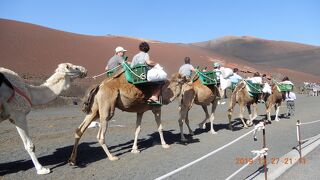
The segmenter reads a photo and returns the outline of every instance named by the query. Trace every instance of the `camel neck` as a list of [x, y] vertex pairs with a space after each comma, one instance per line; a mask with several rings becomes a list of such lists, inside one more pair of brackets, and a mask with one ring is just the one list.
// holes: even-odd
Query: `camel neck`
[[27, 87], [29, 91], [31, 98], [32, 104], [35, 105], [39, 105], [48, 103], [52, 101], [57, 98], [57, 97], [63, 90], [67, 89], [70, 85], [70, 80], [66, 80], [65, 75], [61, 73], [55, 73], [43, 84], [39, 86], [28, 85]]

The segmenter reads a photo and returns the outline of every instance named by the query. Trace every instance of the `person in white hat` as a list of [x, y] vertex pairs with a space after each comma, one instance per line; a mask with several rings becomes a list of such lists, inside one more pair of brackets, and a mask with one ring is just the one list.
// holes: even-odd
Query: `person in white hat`
[[123, 47], [119, 46], [117, 47], [116, 47], [115, 51], [115, 55], [109, 59], [109, 60], [106, 67], [105, 68], [106, 71], [109, 70], [113, 69], [119, 65], [123, 62], [124, 62], [124, 55], [127, 50], [126, 51]]

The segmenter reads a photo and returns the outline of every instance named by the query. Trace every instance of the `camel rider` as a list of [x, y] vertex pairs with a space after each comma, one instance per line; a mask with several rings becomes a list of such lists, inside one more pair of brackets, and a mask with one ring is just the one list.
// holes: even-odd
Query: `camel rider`
[[[140, 52], [134, 56], [132, 61], [131, 64], [131, 68], [132, 68], [139, 64], [146, 64], [150, 66], [155, 66], [156, 64], [154, 61], [150, 60], [149, 54], [148, 53], [150, 49], [150, 47], [148, 43], [146, 42], [142, 42], [139, 44], [139, 48]], [[161, 89], [161, 85], [156, 84], [158, 85], [153, 86], [152, 96], [148, 99], [148, 102], [154, 102], [159, 103], [159, 98], [158, 100], [160, 93]]]
[[219, 62], [215, 62], [213, 65], [213, 69], [214, 67], [213, 71], [217, 73], [216, 74], [219, 81], [220, 78], [221, 73], [222, 74], [221, 70], [221, 66]]
[[124, 62], [124, 56], [126, 51], [128, 51], [123, 48], [124, 47], [119, 46], [117, 47], [116, 47], [115, 51], [115, 55], [109, 59], [109, 60], [106, 67], [105, 68], [106, 71], [111, 70], [115, 68]]
[[185, 64], [183, 65], [179, 68], [179, 72], [182, 76], [188, 78], [186, 79], [190, 79], [192, 75], [192, 72], [196, 72], [195, 71], [194, 67], [190, 64], [190, 57], [186, 57], [184, 58]]
[[235, 84], [236, 84], [243, 79], [240, 75], [237, 74], [239, 70], [237, 69], [239, 68], [234, 68], [233, 70], [233, 74], [230, 78], [231, 82]]
[[257, 83], [262, 85], [262, 77], [261, 77], [259, 72], [255, 72], [257, 73], [254, 73], [253, 77], [249, 78], [249, 81], [250, 79], [252, 83]]

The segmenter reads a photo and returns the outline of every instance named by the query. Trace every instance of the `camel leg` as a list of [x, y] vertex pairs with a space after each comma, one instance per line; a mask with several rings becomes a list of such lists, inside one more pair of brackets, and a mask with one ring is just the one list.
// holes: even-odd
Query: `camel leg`
[[[92, 110], [92, 112], [86, 116], [84, 120], [80, 125], [75, 131], [74, 137], [75, 135], [75, 141], [72, 152], [69, 159], [69, 164], [72, 165], [76, 165], [77, 151], [78, 146], [80, 139], [92, 121], [96, 119], [97, 117], [97, 110]], [[93, 107], [92, 109], [94, 109]]]
[[271, 122], [271, 108], [275, 105], [271, 104], [267, 107], [266, 111], [267, 117], [267, 121], [270, 122]]
[[210, 118], [210, 130], [211, 134], [217, 134], [217, 133], [214, 129], [213, 124], [214, 118], [214, 114], [217, 106], [218, 100], [214, 100], [212, 103], [212, 106]]
[[205, 129], [206, 127], [205, 122], [206, 124], [207, 119], [209, 119], [210, 118], [207, 107], [206, 105], [202, 105], [202, 107], [205, 113], [205, 119], [199, 124], [199, 128]]
[[243, 116], [245, 109], [244, 105], [239, 105], [240, 109], [240, 112], [239, 117], [241, 120], [243, 124], [244, 128], [248, 128], [248, 127], [244, 120]]
[[50, 169], [46, 168], [43, 167], [39, 162], [35, 154], [35, 147], [30, 137], [28, 132], [28, 128], [25, 115], [22, 115], [15, 121], [17, 130], [23, 142], [24, 146], [26, 150], [30, 156], [33, 163], [37, 171], [37, 174], [41, 175], [50, 173], [51, 172]]
[[160, 135], [161, 144], [163, 148], [167, 148], [171, 147], [165, 142], [163, 135], [163, 128], [161, 122], [161, 108], [156, 108], [151, 111], [154, 113], [155, 119], [158, 127], [159, 137]]
[[256, 119], [258, 115], [257, 114], [257, 105], [255, 102], [253, 105], [253, 114], [252, 121]]
[[109, 160], [114, 161], [119, 159], [117, 156], [113, 156], [108, 149], [105, 142], [105, 135], [107, 131], [108, 125], [109, 120], [113, 117], [114, 113], [114, 107], [107, 106], [109, 105], [107, 104], [103, 104], [105, 105], [100, 105], [99, 111], [100, 115], [100, 127], [97, 136], [97, 138], [101, 146], [105, 152], [109, 159]]
[[278, 116], [280, 108], [280, 104], [276, 104], [275, 107], [275, 111], [276, 113], [275, 117], [275, 121], [279, 121], [279, 117]]
[[180, 111], [180, 117], [178, 121], [180, 130], [181, 140], [182, 141], [184, 142], [187, 141], [187, 140], [184, 135], [183, 130], [183, 121], [186, 121], [188, 112], [188, 111], [187, 107], [186, 109], [185, 106], [182, 106], [181, 110]]
[[194, 133], [190, 127], [189, 122], [188, 114], [189, 110], [187, 113], [186, 120], [185, 121], [189, 131], [189, 133], [192, 137], [194, 134]]
[[233, 110], [231, 107], [229, 110], [228, 108], [228, 116], [229, 124], [229, 128], [232, 132], [233, 131], [233, 127], [231, 122]]
[[248, 119], [246, 123], [248, 126], [252, 126], [253, 122], [252, 123], [253, 118], [251, 109], [251, 105], [247, 105], [247, 109], [249, 114], [249, 121]]
[[143, 113], [137, 113], [136, 128], [135, 132], [135, 136], [131, 152], [134, 153], [140, 153], [140, 151], [138, 149], [137, 143], [139, 134], [141, 130], [141, 124]]

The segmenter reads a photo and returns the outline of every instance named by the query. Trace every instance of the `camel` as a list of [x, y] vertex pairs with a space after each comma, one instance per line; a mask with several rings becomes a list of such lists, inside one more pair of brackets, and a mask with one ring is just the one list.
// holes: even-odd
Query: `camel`
[[[247, 84], [246, 80], [242, 80], [236, 87], [231, 96], [230, 102], [228, 110], [229, 128], [231, 131], [233, 128], [231, 122], [232, 115], [234, 108], [237, 102], [239, 104], [240, 110], [239, 116], [242, 122], [244, 127], [247, 128], [253, 125], [253, 121], [257, 116], [257, 105], [259, 98], [259, 96], [250, 96], [250, 95], [247, 88]], [[268, 90], [269, 86], [266, 82], [263, 89], [262, 88], [263, 93], [265, 93], [262, 97], [267, 97], [267, 95], [266, 94], [270, 93], [270, 90]], [[245, 106], [246, 106], [249, 114], [249, 119], [246, 123], [243, 118], [243, 114], [245, 110]], [[251, 108], [251, 104], [253, 107], [253, 114], [252, 116]], [[266, 98], [262, 98], [265, 99], [266, 101]]]
[[267, 117], [268, 122], [271, 122], [271, 111], [272, 107], [275, 107], [276, 116], [275, 117], [275, 121], [279, 121], [279, 117], [278, 116], [281, 104], [285, 99], [285, 95], [284, 92], [280, 92], [280, 91], [279, 87], [275, 84], [273, 84], [271, 88], [272, 92], [272, 94], [267, 97], [266, 105], [266, 109]]
[[[210, 119], [210, 131], [213, 135], [214, 134], [218, 133], [214, 130], [213, 125], [214, 116], [215, 110], [217, 106], [219, 98], [222, 93], [216, 85], [203, 85], [198, 77], [194, 82], [190, 82], [186, 83], [182, 86], [182, 96], [180, 106], [180, 117], [178, 121], [179, 123], [181, 137], [181, 141], [186, 141], [186, 139], [183, 133], [183, 122], [185, 122], [188, 128], [190, 135], [194, 134], [189, 125], [188, 113], [191, 108], [193, 104], [200, 105], [203, 109], [205, 113], [205, 118], [199, 125], [199, 127], [205, 129], [207, 125], [205, 125], [207, 120]], [[209, 115], [207, 106], [211, 105], [209, 104], [212, 104], [211, 109], [211, 114]]]
[[52, 101], [64, 90], [68, 89], [72, 81], [76, 78], [82, 78], [86, 76], [86, 69], [80, 66], [76, 66], [69, 63], [63, 63], [58, 65], [58, 67], [55, 72], [46, 82], [39, 86], [35, 86], [27, 84], [24, 81], [18, 74], [8, 69], [0, 67], [0, 74], [4, 75], [5, 81], [1, 83], [0, 90], [0, 97], [1, 117], [0, 121], [9, 119], [11, 123], [15, 125], [20, 136], [23, 142], [25, 148], [28, 153], [29, 154], [38, 174], [46, 174], [50, 173], [50, 169], [43, 167], [39, 162], [35, 154], [35, 147], [29, 135], [27, 124], [26, 117], [31, 110], [32, 105], [39, 105], [46, 104]]
[[[114, 115], [115, 108], [128, 112], [133, 112], [137, 113], [136, 126], [133, 145], [131, 153], [139, 153], [137, 142], [141, 127], [141, 122], [143, 113], [149, 110], [152, 110], [157, 124], [158, 131], [160, 136], [161, 144], [163, 148], [169, 148], [169, 145], [165, 141], [163, 135], [163, 128], [161, 122], [161, 106], [150, 105], [146, 102], [151, 96], [151, 86], [145, 85], [136, 86], [130, 83], [126, 79], [123, 70], [109, 78], [105, 79], [98, 87], [99, 89], [92, 94], [95, 98], [88, 98], [93, 100], [93, 102], [89, 104], [90, 111], [86, 116], [84, 120], [76, 130], [75, 133], [75, 141], [73, 149], [69, 159], [69, 165], [76, 165], [77, 150], [80, 139], [90, 124], [95, 120], [99, 118], [100, 120], [100, 125], [97, 136], [98, 141], [105, 152], [110, 161], [114, 161], [119, 159], [118, 157], [111, 154], [108, 149], [105, 139], [105, 135], [107, 131], [108, 123]], [[162, 104], [168, 104], [178, 97], [181, 91], [181, 87], [185, 80], [181, 76], [180, 74], [173, 74], [170, 81], [167, 80], [162, 87]]]

